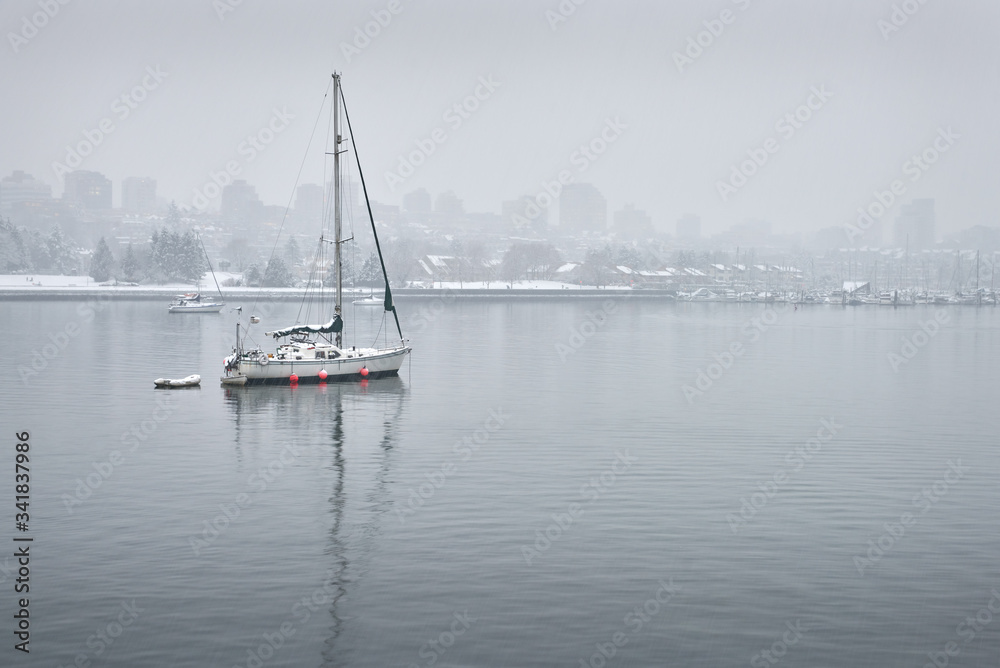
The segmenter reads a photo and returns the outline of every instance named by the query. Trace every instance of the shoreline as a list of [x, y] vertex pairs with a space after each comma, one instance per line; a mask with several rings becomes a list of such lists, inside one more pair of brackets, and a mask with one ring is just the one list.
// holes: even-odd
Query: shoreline
[[[797, 302], [783, 300], [755, 301], [698, 300], [678, 299], [675, 291], [662, 289], [637, 289], [625, 287], [590, 288], [515, 288], [511, 289], [459, 288], [398, 288], [393, 290], [394, 302], [429, 300], [448, 301], [466, 300], [524, 301], [533, 300], [576, 300], [593, 301], [605, 299], [673, 302], [681, 304], [722, 304], [751, 305], [784, 304], [800, 306], [891, 306], [895, 308], [915, 306], [952, 306], [995, 307], [993, 303], [984, 300], [982, 304], [958, 303], [901, 303], [897, 305], [872, 303], [846, 304], [825, 301]], [[107, 286], [53, 287], [26, 286], [0, 288], [0, 302], [27, 301], [160, 301], [165, 305], [174, 299], [182, 289], [175, 286]], [[302, 299], [306, 291], [300, 288], [273, 288], [260, 291], [254, 288], [229, 288], [222, 299], [227, 305], [235, 308], [248, 301], [292, 301]], [[354, 299], [367, 297], [370, 293], [366, 290], [345, 290], [345, 307]]]
[[[467, 288], [397, 288], [392, 290], [394, 301], [400, 298], [429, 299], [512, 299], [555, 298], [596, 299], [614, 297], [675, 300], [675, 291], [610, 287], [606, 288], [578, 288], [568, 289], [534, 288], [497, 289]], [[26, 287], [0, 289], [0, 301], [41, 301], [100, 300], [171, 301], [182, 291], [175, 287], [42, 287]], [[307, 291], [297, 288], [267, 289], [258, 292], [255, 288], [237, 289], [226, 290], [222, 300], [229, 304], [250, 299], [262, 301], [297, 300], [304, 297]], [[345, 305], [352, 300], [370, 296], [369, 290], [345, 291]], [[203, 293], [210, 301], [218, 298], [208, 293]]]

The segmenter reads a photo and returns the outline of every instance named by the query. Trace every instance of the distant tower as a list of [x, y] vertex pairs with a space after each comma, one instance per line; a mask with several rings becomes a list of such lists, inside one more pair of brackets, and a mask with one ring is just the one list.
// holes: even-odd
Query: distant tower
[[103, 175], [97, 172], [81, 170], [76, 170], [65, 175], [65, 187], [63, 195], [64, 200], [78, 205], [85, 209], [112, 209], [112, 182]]
[[635, 209], [634, 204], [626, 204], [625, 208], [614, 213], [614, 226], [616, 232], [628, 238], [639, 239], [652, 237], [653, 229], [651, 218], [645, 211]]
[[680, 217], [676, 224], [676, 235], [678, 240], [689, 241], [696, 241], [700, 239], [701, 233], [701, 219], [697, 215], [688, 213]]
[[501, 209], [501, 218], [504, 224], [519, 229], [545, 230], [548, 225], [548, 209], [540, 206], [533, 197], [526, 195], [514, 200], [503, 201]]
[[44, 202], [51, 199], [51, 187], [47, 184], [37, 180], [22, 171], [18, 170], [0, 180], [0, 210], [9, 211], [17, 204], [21, 202]]
[[588, 183], [572, 183], [564, 186], [559, 198], [559, 224], [562, 232], [605, 232], [607, 228], [607, 201], [596, 187]]
[[427, 190], [421, 188], [403, 195], [403, 208], [406, 213], [417, 214], [430, 214], [432, 210], [431, 197]]
[[244, 180], [236, 180], [223, 188], [220, 211], [222, 215], [232, 220], [247, 222], [257, 222], [263, 214], [263, 205], [257, 195], [255, 188]]
[[322, 218], [323, 213], [324, 197], [323, 187], [317, 184], [302, 184], [296, 190], [296, 195], [294, 209], [296, 216], [304, 222], [313, 223], [318, 223]]
[[927, 249], [933, 247], [935, 240], [935, 199], [915, 199], [909, 204], [905, 204], [896, 218], [894, 228], [894, 242], [897, 247], [904, 247], [908, 241], [910, 249]]
[[155, 210], [157, 183], [153, 178], [129, 177], [122, 180], [122, 209], [134, 213], [149, 213]]

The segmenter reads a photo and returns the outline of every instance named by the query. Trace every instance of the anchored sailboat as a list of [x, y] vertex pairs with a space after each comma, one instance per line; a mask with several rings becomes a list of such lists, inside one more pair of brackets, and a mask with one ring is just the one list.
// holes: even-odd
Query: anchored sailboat
[[203, 241], [199, 238], [204, 254], [220, 297], [220, 301], [216, 301], [205, 298], [198, 292], [179, 295], [168, 305], [168, 312], [173, 313], [219, 313], [226, 304], [222, 301], [223, 295]]
[[[252, 315], [248, 325], [237, 324], [237, 341], [232, 353], [225, 360], [225, 375], [221, 379], [224, 384], [253, 384], [269, 383], [282, 384], [377, 377], [397, 374], [406, 356], [411, 350], [402, 334], [392, 296], [351, 126], [341, 87], [340, 73], [334, 73], [333, 78], [332, 115], [334, 143], [332, 196], [334, 229], [332, 239], [320, 238], [320, 257], [328, 243], [333, 249], [333, 263], [336, 280], [335, 300], [332, 317], [323, 324], [298, 324], [267, 332], [275, 340], [288, 339], [271, 354], [259, 348], [247, 349], [244, 344], [255, 319]], [[347, 240], [342, 236], [341, 176], [341, 144], [349, 140], [342, 138], [340, 112], [342, 107], [351, 147], [354, 151], [372, 232], [385, 283], [384, 311], [393, 315], [399, 339], [399, 344], [382, 348], [345, 346], [342, 339], [344, 322], [342, 317], [343, 287], [341, 247]]]

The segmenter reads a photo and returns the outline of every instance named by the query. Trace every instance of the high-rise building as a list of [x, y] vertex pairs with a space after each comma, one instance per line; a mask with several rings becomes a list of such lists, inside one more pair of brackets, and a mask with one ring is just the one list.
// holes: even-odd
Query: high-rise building
[[895, 221], [894, 232], [894, 241], [896, 246], [903, 247], [908, 244], [911, 249], [924, 249], [931, 248], [935, 242], [935, 222], [934, 199], [915, 199], [909, 204], [904, 204]]
[[247, 222], [256, 222], [263, 216], [263, 205], [256, 192], [255, 187], [241, 179], [223, 187], [220, 211], [222, 215], [234, 221]]
[[430, 194], [427, 190], [421, 188], [403, 195], [403, 209], [406, 213], [421, 214], [429, 214], [432, 210], [432, 202]]
[[65, 174], [65, 187], [62, 199], [86, 209], [112, 209], [112, 182], [103, 175], [97, 172], [82, 170], [76, 170]]
[[596, 187], [588, 183], [572, 183], [564, 186], [559, 198], [559, 226], [565, 232], [604, 232], [607, 228], [607, 201]]
[[4, 177], [0, 183], [0, 210], [8, 212], [16, 205], [22, 202], [42, 202], [51, 200], [51, 186], [34, 178], [22, 171], [16, 170], [9, 177]]
[[523, 196], [518, 199], [505, 201], [501, 205], [501, 218], [504, 224], [519, 229], [530, 229], [543, 230], [548, 226], [548, 209], [540, 206], [532, 196]]
[[628, 238], [640, 239], [652, 237], [653, 229], [651, 218], [647, 212], [635, 209], [634, 204], [626, 204], [624, 209], [614, 212], [614, 227], [616, 232]]
[[295, 214], [300, 220], [310, 223], [317, 223], [322, 219], [324, 202], [324, 192], [323, 187], [317, 184], [302, 184], [296, 190], [296, 195], [294, 207]]
[[129, 177], [122, 180], [122, 198], [121, 209], [135, 213], [150, 213], [156, 208], [156, 195], [157, 183], [153, 178], [137, 177]]
[[677, 220], [676, 227], [676, 236], [678, 240], [689, 241], [696, 241], [700, 239], [701, 233], [701, 219], [697, 215], [688, 213], [683, 215]]

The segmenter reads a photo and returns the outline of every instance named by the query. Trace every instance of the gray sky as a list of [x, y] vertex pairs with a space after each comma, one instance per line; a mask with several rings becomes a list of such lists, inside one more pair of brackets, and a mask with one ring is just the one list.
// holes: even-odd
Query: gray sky
[[[669, 2], [588, 0], [577, 7], [571, 0], [429, 1], [398, 0], [398, 14], [388, 14], [389, 2], [278, 2], [225, 0], [69, 1], [34, 34], [22, 23], [58, 0], [6, 0], [0, 7], [4, 39], [0, 52], [4, 104], [0, 108], [0, 175], [21, 168], [63, 190], [52, 163], [65, 163], [67, 151], [107, 118], [114, 128], [79, 166], [105, 173], [114, 183], [116, 203], [124, 176], [153, 176], [162, 196], [186, 203], [232, 160], [268, 205], [287, 203], [332, 68], [340, 69], [372, 197], [396, 204], [409, 189], [454, 190], [469, 211], [499, 211], [502, 200], [538, 193], [563, 170], [602, 189], [613, 212], [629, 202], [650, 212], [655, 224], [671, 230], [683, 212], [699, 213], [709, 233], [752, 218], [770, 219], [777, 231], [804, 231], [848, 223], [896, 178], [904, 182], [901, 199], [936, 197], [939, 234], [978, 224], [997, 225], [998, 82], [1000, 6], [995, 0], [726, 0]], [[724, 202], [717, 185], [771, 137], [779, 149]], [[385, 176], [438, 127], [446, 139], [393, 191]], [[940, 127], [960, 136], [915, 182], [903, 169], [907, 159], [933, 146]], [[695, 59], [680, 71], [673, 57], [725, 10], [728, 21]], [[793, 134], [774, 125], [806, 102], [813, 86], [832, 93]], [[256, 156], [240, 143], [271, 124], [275, 108], [295, 116]], [[478, 89], [480, 77], [499, 83], [459, 125], [445, 112]], [[600, 136], [609, 118], [626, 126], [593, 162], [573, 153]], [[372, 11], [392, 21], [348, 60], [342, 48], [373, 20]], [[886, 39], [877, 22], [890, 21], [894, 4], [918, 9]], [[144, 83], [148, 85], [129, 109], [118, 98]], [[311, 160], [301, 181], [319, 182], [318, 160]], [[551, 27], [561, 5], [576, 11]]]

